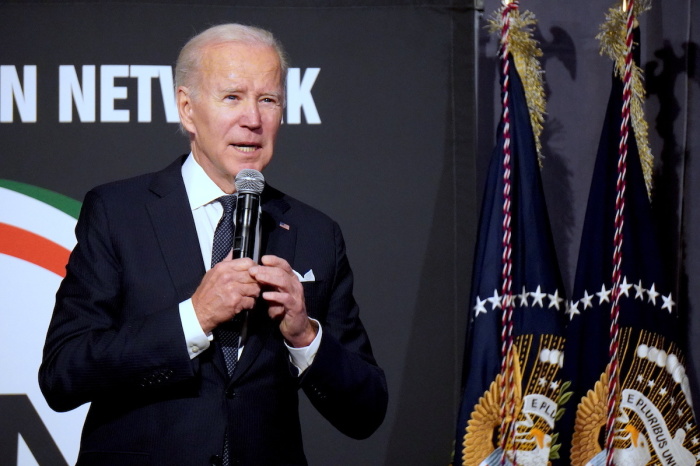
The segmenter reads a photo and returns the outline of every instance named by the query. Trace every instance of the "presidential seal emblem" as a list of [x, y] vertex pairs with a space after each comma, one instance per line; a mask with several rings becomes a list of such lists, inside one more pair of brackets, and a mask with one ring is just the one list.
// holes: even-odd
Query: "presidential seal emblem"
[[[563, 362], [563, 338], [550, 335], [522, 335], [515, 338], [513, 364], [513, 385], [512, 402], [515, 408], [511, 416], [506, 416], [507, 434], [505, 453], [506, 464], [526, 466], [545, 466], [549, 464], [550, 456], [557, 453], [559, 446], [556, 442], [557, 435], [554, 431], [555, 421], [561, 414], [558, 404], [562, 387], [558, 378]], [[466, 466], [500, 465], [503, 451], [496, 439], [500, 436], [502, 405], [505, 401], [501, 388], [505, 374], [498, 374], [493, 382], [474, 407], [464, 435], [462, 464]]]
[[[684, 466], [696, 465], [700, 458], [700, 432], [695, 422], [692, 410], [689, 383], [681, 353], [675, 343], [667, 343], [664, 337], [648, 331], [625, 328], [621, 332], [621, 365], [620, 394], [614, 426], [614, 443], [613, 460], [616, 466], [641, 466], [645, 465]], [[572, 438], [571, 461], [572, 466], [593, 466], [604, 465], [607, 452], [603, 447], [608, 391], [608, 369], [582, 399], [577, 409], [574, 434]]]

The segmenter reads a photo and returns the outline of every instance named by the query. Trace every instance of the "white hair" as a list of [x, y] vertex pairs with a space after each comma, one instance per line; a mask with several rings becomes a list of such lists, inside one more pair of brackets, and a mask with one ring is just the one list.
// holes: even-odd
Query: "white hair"
[[281, 71], [282, 89], [286, 88], [286, 78], [288, 63], [285, 52], [281, 45], [269, 31], [260, 28], [232, 23], [212, 27], [191, 38], [182, 49], [177, 60], [175, 71], [175, 90], [181, 85], [190, 88], [194, 96], [198, 93], [198, 74], [201, 63], [204, 48], [213, 45], [229, 42], [236, 42], [254, 45], [262, 45], [272, 47], [276, 52], [279, 58]]

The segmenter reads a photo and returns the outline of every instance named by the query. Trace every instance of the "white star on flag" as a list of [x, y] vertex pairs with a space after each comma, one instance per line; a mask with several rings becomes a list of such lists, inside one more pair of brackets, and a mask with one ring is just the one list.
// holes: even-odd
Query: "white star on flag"
[[633, 285], [628, 283], [627, 280], [626, 275], [623, 279], [623, 283], [620, 284], [620, 296], [624, 295], [628, 297], [629, 297], [629, 291], [632, 287]]
[[563, 300], [563, 299], [559, 297], [558, 292], [558, 290], [555, 290], [554, 294], [549, 294], [548, 296], [550, 300], [550, 303], [549, 308], [555, 307], [558, 310], [560, 310], [560, 305]]
[[652, 304], [656, 305], [656, 299], [659, 295], [659, 294], [655, 289], [655, 284], [652, 284], [651, 288], [647, 291], [648, 295], [648, 301], [654, 303]]
[[583, 304], [583, 309], [592, 308], [593, 305], [592, 302], [594, 295], [590, 295], [586, 289], [584, 292], [584, 296], [581, 300]]
[[487, 311], [484, 305], [486, 303], [487, 299], [482, 300], [477, 296], [476, 300], [477, 302], [474, 308], [475, 312], [475, 316], [477, 316], [482, 313], [486, 314], [488, 312]]
[[635, 295], [635, 299], [639, 299], [643, 300], [644, 296], [644, 289], [642, 285], [642, 281], [640, 280], [638, 285], [634, 285], [635, 291], [636, 291]]
[[542, 309], [544, 307], [543, 300], [543, 298], [547, 296], [547, 294], [546, 293], [542, 293], [540, 284], [538, 286], [535, 292], [530, 293], [533, 298], [533, 308], [537, 302], [539, 305]]
[[528, 305], [528, 299], [527, 299], [530, 293], [526, 292], [526, 289], [524, 285], [522, 288], [522, 293], [517, 297], [521, 300], [520, 301], [519, 305], [522, 307], [527, 307]]
[[668, 309], [670, 315], [671, 312], [672, 314], [672, 309], [673, 307], [676, 303], [672, 300], [672, 296], [670, 293], [667, 297], [662, 295], [663, 304], [660, 309]]
[[609, 297], [611, 291], [610, 290], [606, 290], [604, 283], [601, 287], [601, 291], [595, 293], [599, 298], [600, 300], [599, 304], [603, 305], [601, 304], [604, 302], [610, 302]]
[[571, 303], [567, 311], [566, 312], [569, 316], [571, 321], [574, 317], [576, 315], [580, 315], [580, 311], [578, 309], [579, 300]]
[[494, 289], [494, 295], [491, 297], [486, 299], [492, 304], [492, 309], [501, 308], [501, 300], [499, 295], [498, 294], [497, 290]]

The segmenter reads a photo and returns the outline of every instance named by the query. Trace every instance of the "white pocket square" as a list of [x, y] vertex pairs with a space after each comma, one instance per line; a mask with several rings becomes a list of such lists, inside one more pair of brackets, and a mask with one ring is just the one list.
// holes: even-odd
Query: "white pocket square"
[[315, 281], [315, 277], [312, 269], [311, 269], [302, 276], [299, 272], [293, 270], [294, 274], [299, 278], [300, 282], [313, 282]]

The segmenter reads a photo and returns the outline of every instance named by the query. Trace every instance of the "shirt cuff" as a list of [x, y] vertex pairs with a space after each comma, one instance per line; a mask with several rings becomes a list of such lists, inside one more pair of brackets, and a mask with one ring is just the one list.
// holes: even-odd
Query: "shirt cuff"
[[179, 312], [187, 349], [190, 359], [193, 359], [200, 354], [210, 346], [210, 342], [213, 338], [212, 334], [207, 335], [202, 329], [196, 316], [191, 298], [179, 304]]
[[319, 347], [322, 335], [322, 327], [318, 321], [312, 318], [309, 319], [316, 323], [318, 327], [318, 331], [315, 338], [307, 347], [296, 348], [289, 346], [285, 341], [285, 344], [290, 354], [290, 359], [292, 363], [299, 371], [299, 376], [312, 364]]

